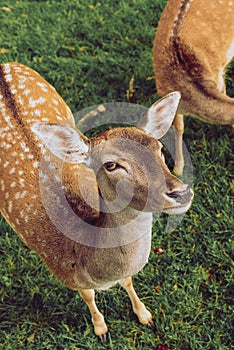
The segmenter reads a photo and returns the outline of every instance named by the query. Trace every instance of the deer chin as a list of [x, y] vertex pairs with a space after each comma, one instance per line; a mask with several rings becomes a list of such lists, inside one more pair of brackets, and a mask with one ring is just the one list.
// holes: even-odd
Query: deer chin
[[189, 209], [191, 205], [192, 201], [190, 201], [190, 202], [184, 205], [176, 206], [168, 208], [166, 208], [162, 209], [162, 213], [163, 212], [170, 215], [177, 215], [182, 214], [189, 210]]

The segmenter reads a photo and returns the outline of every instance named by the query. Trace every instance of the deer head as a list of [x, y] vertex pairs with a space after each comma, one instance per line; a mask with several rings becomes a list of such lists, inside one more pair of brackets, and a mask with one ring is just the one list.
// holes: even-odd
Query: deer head
[[82, 163], [93, 170], [96, 176], [97, 186], [88, 189], [93, 192], [98, 188], [100, 194], [99, 203], [94, 204], [103, 212], [119, 212], [127, 208], [131, 208], [140, 211], [162, 211], [172, 214], [178, 214], [187, 210], [190, 206], [193, 195], [191, 188], [172, 175], [166, 165], [162, 151], [162, 145], [157, 139], [162, 137], [167, 132], [171, 125], [179, 103], [180, 97], [179, 92], [174, 92], [152, 105], [137, 127], [119, 127], [104, 131], [89, 140], [76, 129], [64, 124], [42, 123], [36, 123], [32, 125], [32, 131], [46, 146], [55, 156], [61, 159], [66, 163]]

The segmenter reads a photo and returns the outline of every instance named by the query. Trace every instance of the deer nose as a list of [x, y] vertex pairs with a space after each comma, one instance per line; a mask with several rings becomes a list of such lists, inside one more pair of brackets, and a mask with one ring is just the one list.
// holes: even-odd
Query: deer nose
[[187, 186], [184, 190], [178, 191], [180, 190], [176, 190], [169, 192], [167, 192], [166, 195], [170, 198], [176, 201], [178, 204], [183, 205], [191, 201], [193, 197], [194, 196], [193, 191], [189, 185], [187, 185]]

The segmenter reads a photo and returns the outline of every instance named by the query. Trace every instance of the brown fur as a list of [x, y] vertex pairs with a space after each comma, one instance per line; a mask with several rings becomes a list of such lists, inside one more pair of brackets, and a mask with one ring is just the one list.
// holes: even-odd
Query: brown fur
[[[157, 89], [158, 93], [162, 96], [169, 92], [177, 90], [181, 92], [182, 97], [179, 112], [184, 113], [192, 114], [208, 122], [220, 124], [234, 124], [234, 102], [232, 98], [227, 97], [224, 93], [225, 84], [222, 80], [225, 72], [225, 68], [232, 58], [234, 51], [234, 3], [228, 0], [221, 1], [213, 0], [205, 2], [201, 0], [169, 0], [163, 13], [158, 26], [154, 43], [154, 69]], [[233, 44], [232, 54], [226, 55]]]
[[181, 92], [181, 102], [174, 122], [176, 143], [176, 155], [174, 171], [178, 174], [182, 174], [184, 165], [182, 141], [184, 129], [183, 114], [190, 114], [210, 123], [221, 124], [234, 124], [234, 99], [226, 96], [224, 75], [227, 66], [234, 54], [234, 2], [227, 0], [220, 1], [216, 0], [205, 1], [201, 0], [169, 0], [160, 19], [155, 38], [153, 52], [153, 60], [157, 91], [162, 96], [174, 90]]
[[[102, 336], [107, 330], [103, 317], [95, 306], [93, 289], [101, 289], [109, 287], [118, 282], [127, 290], [132, 301], [133, 308], [142, 323], [150, 325], [152, 317], [138, 298], [132, 286], [130, 276], [141, 270], [147, 261], [150, 250], [152, 215], [153, 210], [185, 211], [189, 208], [193, 195], [191, 189], [170, 173], [162, 158], [159, 142], [143, 130], [133, 127], [109, 130], [89, 140], [77, 130], [70, 110], [55, 90], [37, 73], [29, 68], [17, 63], [9, 63], [1, 66], [0, 85], [0, 102], [1, 106], [0, 129], [0, 207], [1, 213], [26, 245], [38, 253], [52, 273], [68, 287], [78, 291], [90, 308], [96, 334]], [[51, 147], [65, 150], [73, 161], [72, 155], [79, 154], [80, 148], [89, 149], [90, 168], [78, 162], [71, 163], [65, 162], [47, 150], [42, 140], [48, 129], [49, 137], [54, 137]], [[121, 171], [112, 173], [107, 171], [104, 164], [113, 157], [117, 158]], [[178, 103], [178, 94], [172, 94], [168, 101], [176, 111]], [[64, 130], [73, 131], [72, 147], [68, 148], [66, 136]], [[117, 210], [124, 200], [129, 199], [131, 185], [133, 189], [133, 196], [129, 204], [122, 209]], [[110, 233], [110, 242], [117, 242], [116, 246], [105, 247], [101, 244]], [[117, 196], [116, 185], [125, 178], [127, 179]], [[33, 128], [36, 124], [38, 128], [44, 128], [40, 138]], [[169, 128], [173, 119], [174, 111], [168, 121], [161, 121]], [[112, 213], [106, 209], [113, 209], [111, 200], [119, 202]], [[89, 245], [82, 244], [81, 238], [89, 237]], [[170, 195], [174, 190], [178, 199]], [[161, 101], [162, 106], [166, 107], [166, 102]], [[82, 161], [86, 159], [83, 150]]]

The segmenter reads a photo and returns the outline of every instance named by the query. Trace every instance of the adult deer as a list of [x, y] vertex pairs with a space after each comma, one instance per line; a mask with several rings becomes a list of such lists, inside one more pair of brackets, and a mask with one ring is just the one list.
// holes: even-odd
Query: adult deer
[[155, 139], [164, 136], [172, 122], [180, 99], [180, 94], [176, 92], [172, 93], [153, 105], [137, 127], [121, 127], [108, 130], [88, 139], [76, 129], [71, 111], [55, 90], [37, 73], [29, 68], [17, 63], [8, 63], [0, 66], [0, 101], [1, 107], [0, 130], [0, 210], [4, 217], [27, 246], [37, 252], [52, 273], [60, 279], [67, 287], [78, 291], [90, 310], [96, 335], [104, 339], [107, 329], [103, 316], [96, 307], [94, 296], [94, 289], [105, 289], [119, 282], [129, 294], [134, 310], [142, 324], [152, 325], [152, 317], [133, 289], [131, 276], [143, 268], [148, 259], [151, 241], [152, 211], [161, 211], [174, 214], [185, 212], [190, 206], [193, 196], [192, 190], [169, 172], [162, 155], [160, 142]]
[[157, 91], [162, 96], [174, 90], [181, 92], [181, 102], [174, 123], [176, 142], [176, 157], [174, 170], [178, 174], [182, 174], [184, 165], [182, 142], [184, 127], [183, 114], [187, 113], [196, 116], [205, 121], [218, 124], [234, 124], [234, 99], [226, 96], [224, 76], [226, 67], [234, 55], [234, 1], [226, 0], [219, 1], [215, 0], [206, 1], [200, 0], [169, 0], [159, 22], [154, 43], [153, 53], [154, 57], [154, 69]]

